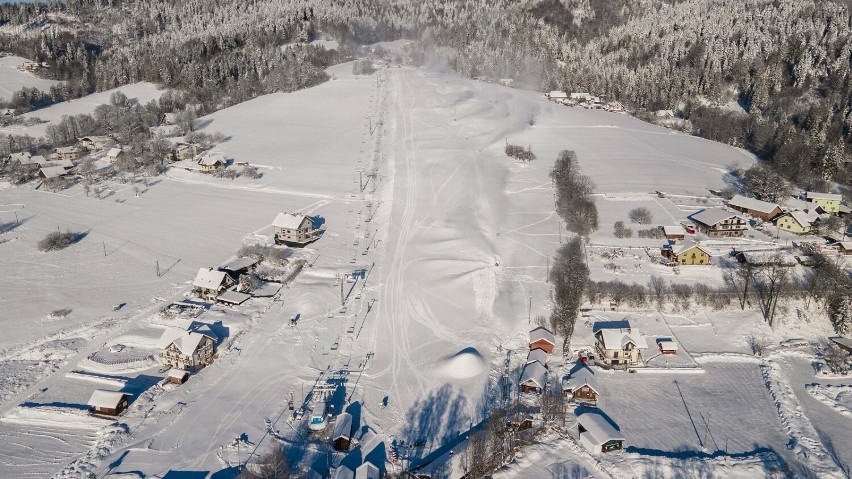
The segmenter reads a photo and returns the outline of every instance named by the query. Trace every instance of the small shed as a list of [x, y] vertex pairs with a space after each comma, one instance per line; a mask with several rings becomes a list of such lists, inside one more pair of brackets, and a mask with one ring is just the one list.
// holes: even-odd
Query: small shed
[[594, 454], [609, 452], [623, 449], [623, 444], [625, 439], [619, 430], [605, 417], [601, 414], [593, 412], [587, 412], [577, 416], [578, 426], [579, 440], [581, 444]]
[[685, 228], [681, 225], [667, 225], [662, 227], [663, 233], [666, 239], [673, 240], [681, 240], [685, 238], [686, 232]]
[[332, 437], [333, 446], [336, 451], [348, 451], [351, 444], [351, 439], [353, 419], [352, 415], [346, 412], [343, 412], [337, 416]]
[[530, 350], [538, 348], [543, 350], [548, 354], [552, 354], [555, 344], [555, 338], [552, 332], [542, 326], [540, 326], [529, 332], [529, 346]]
[[93, 413], [111, 416], [118, 416], [127, 408], [128, 404], [129, 394], [118, 391], [105, 390], [101, 389], [96, 389], [92, 394], [87, 404], [91, 407], [90, 411]]
[[168, 372], [167, 379], [169, 383], [176, 384], [180, 385], [186, 382], [189, 378], [189, 374], [186, 370], [175, 368], [171, 368]]
[[250, 294], [243, 293], [231, 290], [229, 290], [220, 294], [216, 297], [216, 301], [222, 303], [228, 304], [234, 306], [240, 305], [252, 297]]
[[678, 352], [678, 345], [676, 341], [669, 339], [661, 340], [657, 343], [661, 354], [668, 355], [676, 355]]
[[524, 368], [519, 381], [519, 387], [522, 393], [530, 393], [541, 394], [546, 386], [547, 380], [547, 368], [538, 361], [527, 364]]

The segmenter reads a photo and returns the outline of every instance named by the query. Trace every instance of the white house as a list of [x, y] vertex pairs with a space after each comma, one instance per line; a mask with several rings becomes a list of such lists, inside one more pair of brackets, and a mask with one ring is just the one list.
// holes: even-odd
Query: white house
[[273, 221], [274, 232], [274, 236], [276, 244], [285, 244], [295, 246], [303, 246], [319, 238], [321, 230], [315, 228], [312, 219], [306, 215], [298, 214], [279, 213]]
[[624, 437], [619, 430], [615, 427], [601, 414], [594, 412], [587, 412], [577, 416], [579, 440], [581, 444], [594, 454], [598, 454], [623, 449]]
[[192, 294], [200, 298], [214, 300], [229, 288], [235, 285], [235, 281], [224, 271], [220, 271], [209, 268], [200, 268], [192, 284], [193, 288]]
[[206, 326], [195, 331], [188, 331], [171, 328], [165, 330], [158, 343], [158, 347], [162, 350], [159, 355], [163, 364], [185, 371], [194, 372], [212, 363], [215, 352], [215, 347], [218, 337]]
[[601, 327], [595, 331], [596, 351], [601, 361], [610, 366], [633, 366], [641, 364], [643, 351], [648, 348], [645, 337], [637, 330], [631, 327], [628, 321], [621, 321], [614, 324]]
[[204, 173], [211, 173], [223, 169], [227, 163], [223, 154], [219, 153], [207, 153], [198, 159], [196, 162], [199, 166], [199, 170]]

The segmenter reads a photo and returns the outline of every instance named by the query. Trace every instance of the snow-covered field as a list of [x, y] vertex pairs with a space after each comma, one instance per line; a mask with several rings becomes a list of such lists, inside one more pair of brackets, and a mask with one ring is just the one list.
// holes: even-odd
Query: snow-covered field
[[[515, 366], [524, 360], [528, 329], [548, 308], [547, 264], [562, 240], [548, 173], [559, 150], [573, 149], [597, 184], [602, 217], [610, 224], [634, 206], [647, 206], [666, 224], [689, 214], [680, 201], [650, 198], [652, 191], [698, 195], [722, 185], [726, 165], [754, 161], [743, 151], [648, 125], [625, 115], [556, 106], [534, 93], [463, 79], [449, 73], [392, 67], [370, 76], [352, 77], [350, 64], [331, 68], [334, 80], [307, 90], [258, 98], [200, 119], [206, 131], [221, 131], [228, 139], [216, 147], [231, 158], [260, 166], [260, 180], [225, 180], [175, 168], [137, 197], [128, 185], [115, 184], [107, 199], [88, 198], [80, 188], [54, 194], [26, 187], [0, 189], [0, 222], [21, 219], [21, 225], [0, 237], [0, 266], [9, 280], [0, 284], [1, 349], [0, 440], [13, 446], [0, 460], [1, 477], [75, 476], [78, 472], [164, 474], [170, 470], [233, 473], [229, 467], [282, 440], [291, 445], [291, 459], [324, 473], [328, 458], [324, 440], [305, 441], [305, 420], [289, 420], [289, 400], [299, 409], [318, 380], [341, 385], [337, 406], [358, 402], [357, 434], [367, 454], [382, 454], [394, 442], [427, 442], [412, 460], [414, 464], [440, 463], [482, 416], [483, 405], [499, 402], [496, 383], [506, 357]], [[627, 317], [651, 337], [676, 337], [686, 351], [673, 358], [656, 358], [647, 374], [602, 373], [602, 407], [628, 438], [626, 452], [594, 460], [569, 438], [552, 437], [530, 449], [499, 477], [671, 477], [678, 465], [714, 477], [757, 477], [779, 473], [789, 463], [838, 477], [826, 444], [829, 439], [841, 454], [850, 437], [824, 418], [846, 418], [821, 402], [845, 396], [803, 386], [819, 382], [800, 357], [776, 353], [767, 361], [750, 355], [746, 336], [769, 333], [755, 313], [596, 312], [579, 322], [573, 347], [590, 344], [593, 322]], [[144, 362], [165, 325], [189, 323], [158, 316], [163, 301], [181, 298], [199, 267], [217, 265], [231, 257], [243, 241], [269, 242], [271, 220], [281, 211], [298, 211], [322, 217], [326, 234], [297, 255], [308, 262], [300, 274], [273, 298], [255, 298], [237, 308], [216, 306], [197, 318], [222, 330], [218, 359], [182, 386], [159, 386], [157, 366]], [[123, 384], [134, 395], [130, 408], [115, 426], [76, 418], [91, 389]], [[61, 252], [39, 253], [34, 244], [56, 227], [87, 233], [82, 241]], [[504, 141], [533, 145], [539, 160], [524, 166], [503, 155]], [[827, 322], [794, 327], [795, 335], [827, 335]], [[358, 280], [344, 284], [345, 308], [341, 308], [338, 274], [362, 270]], [[606, 225], [591, 243], [618, 246]], [[769, 361], [798, 361], [795, 375]], [[704, 273], [683, 268], [688, 281], [706, 280]], [[146, 85], [126, 94], [131, 97], [157, 94]], [[558, 355], [550, 361], [555, 371], [568, 371]], [[52, 107], [54, 112], [80, 110], [74, 103]], [[50, 311], [70, 309], [64, 319], [49, 318]], [[647, 270], [635, 280], [647, 283]], [[112, 357], [120, 366], [103, 366]]]
[[10, 100], [13, 94], [19, 91], [23, 88], [37, 88], [42, 91], [48, 91], [52, 85], [62, 83], [58, 81], [43, 79], [31, 73], [20, 71], [18, 68], [23, 62], [29, 61], [21, 57], [13, 56], [0, 57], [0, 99], [6, 100]]

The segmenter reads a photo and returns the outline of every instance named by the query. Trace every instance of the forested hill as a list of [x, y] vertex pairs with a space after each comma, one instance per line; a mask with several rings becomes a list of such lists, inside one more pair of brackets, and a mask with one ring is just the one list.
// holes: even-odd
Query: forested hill
[[[245, 0], [72, 0], [64, 4], [0, 6], [0, 48], [55, 64], [58, 77], [71, 79], [76, 88], [103, 89], [142, 79], [199, 92], [202, 101], [227, 104], [270, 91], [301, 88], [323, 80], [322, 65], [345, 59], [346, 53], [329, 53], [305, 44], [321, 31], [348, 45], [403, 37], [420, 39], [420, 59], [442, 58], [463, 75], [509, 77], [537, 89], [587, 90], [641, 109], [678, 109], [700, 135], [748, 148], [774, 164], [781, 173], [807, 187], [828, 187], [827, 181], [849, 182], [846, 164], [852, 151], [852, 22], [846, 2], [826, 0], [531, 0], [512, 2], [489, 0]], [[748, 113], [729, 113], [711, 106], [738, 100]]]

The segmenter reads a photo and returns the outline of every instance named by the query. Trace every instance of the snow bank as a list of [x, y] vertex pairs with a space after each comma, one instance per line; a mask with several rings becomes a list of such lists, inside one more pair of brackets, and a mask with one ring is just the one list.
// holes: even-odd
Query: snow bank
[[478, 376], [486, 370], [487, 364], [482, 355], [474, 347], [470, 347], [464, 349], [453, 355], [441, 361], [438, 371], [445, 376], [456, 379], [466, 379]]

